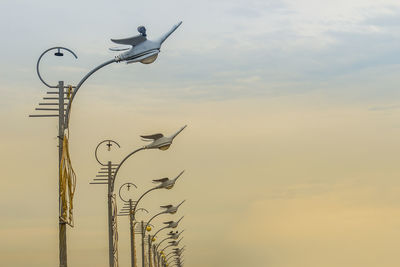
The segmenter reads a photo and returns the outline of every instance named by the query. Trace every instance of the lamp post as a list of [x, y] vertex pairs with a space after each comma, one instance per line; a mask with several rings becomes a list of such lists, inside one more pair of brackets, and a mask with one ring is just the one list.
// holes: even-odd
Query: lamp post
[[[128, 39], [132, 41], [136, 39], [136, 43], [130, 43], [132, 49], [116, 57], [101, 64], [90, 71], [82, 78], [76, 86], [69, 85], [65, 86], [63, 81], [59, 81], [57, 85], [51, 85], [42, 78], [39, 68], [42, 57], [48, 52], [53, 50], [57, 50], [54, 55], [57, 56], [63, 56], [62, 51], [70, 52], [76, 58], [78, 57], [73, 51], [67, 48], [59, 46], [50, 48], [44, 51], [40, 56], [37, 62], [36, 67], [37, 74], [41, 82], [50, 89], [57, 89], [57, 91], [47, 91], [48, 94], [57, 95], [53, 97], [44, 97], [44, 100], [58, 100], [54, 102], [39, 103], [39, 106], [56, 106], [59, 108], [36, 108], [36, 110], [45, 111], [50, 113], [29, 115], [29, 117], [58, 117], [59, 159], [59, 228], [59, 267], [67, 267], [67, 253], [66, 230], [66, 224], [73, 226], [73, 216], [72, 212], [73, 206], [73, 197], [75, 189], [75, 174], [72, 168], [69, 157], [68, 144], [68, 137], [66, 131], [69, 127], [70, 114], [72, 103], [78, 91], [85, 81], [94, 73], [100, 69], [110, 64], [124, 61], [128, 63], [141, 62], [146, 64], [151, 63], [155, 60], [160, 50], [162, 43], [180, 26], [182, 21], [164, 35], [155, 41], [149, 41], [144, 36], [140, 36], [142, 42], [138, 43], [138, 36]], [[58, 114], [51, 113], [57, 110]]]
[[[125, 186], [129, 192], [131, 186], [134, 185], [136, 189], [136, 186], [132, 183], [126, 183], [120, 186], [119, 193], [120, 199], [125, 203], [125, 207], [123, 207], [121, 211], [120, 216], [124, 216], [129, 215], [130, 229], [130, 237], [131, 257], [131, 265], [132, 267], [136, 267], [136, 260], [135, 239], [135, 229], [134, 229], [136, 222], [134, 222], [133, 215], [133, 202], [131, 198], [129, 198], [129, 200], [124, 199], [121, 194], [121, 191]], [[142, 210], [148, 213], [147, 209], [143, 209], [143, 208], [139, 210]], [[128, 214], [126, 213], [127, 211], [128, 209]]]
[[[101, 161], [98, 156], [98, 150], [104, 143], [107, 147], [107, 151], [111, 151], [111, 149], [114, 145], [120, 148], [120, 145], [116, 141], [109, 139], [102, 141], [96, 146], [94, 155], [97, 162], [102, 166], [95, 179], [90, 184], [107, 184], [107, 195], [108, 227], [108, 236], [109, 258], [109, 264], [111, 267], [118, 266], [118, 250], [117, 241], [118, 237], [117, 230], [117, 221], [116, 217], [117, 211], [116, 200], [114, 192], [114, 185], [113, 172], [116, 167], [117, 166], [110, 161], [106, 164]], [[137, 187], [133, 184], [129, 186], [132, 186]]]

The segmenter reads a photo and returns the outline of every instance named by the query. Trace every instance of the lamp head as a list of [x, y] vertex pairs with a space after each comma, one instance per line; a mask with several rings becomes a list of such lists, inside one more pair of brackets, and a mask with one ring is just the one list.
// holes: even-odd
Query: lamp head
[[55, 56], [62, 57], [64, 55], [60, 50], [60, 48], [58, 48], [57, 52], [54, 53]]
[[168, 190], [173, 188], [178, 178], [182, 175], [184, 171], [182, 171], [178, 176], [173, 179], [170, 179], [166, 177], [165, 178], [157, 179], [153, 180], [153, 183], [161, 183], [155, 188], [159, 188], [168, 189]]
[[169, 148], [173, 141], [176, 136], [185, 128], [186, 128], [186, 125], [172, 135], [168, 137], [167, 137], [160, 133], [155, 134], [151, 135], [145, 135], [141, 136], [143, 141], [148, 141], [152, 142], [150, 144], [145, 146], [146, 149], [155, 149], [166, 150]]
[[126, 51], [116, 56], [117, 62], [124, 61], [128, 64], [140, 62], [144, 64], [149, 64], [154, 62], [160, 52], [162, 44], [183, 22], [179, 22], [179, 23], [173, 26], [172, 29], [167, 32], [157, 39], [152, 41], [147, 39], [146, 27], [140, 25], [137, 29], [140, 34], [135, 36], [121, 39], [111, 39], [111, 41], [115, 43], [124, 46], [122, 47], [110, 48], [110, 50], [115, 51]]

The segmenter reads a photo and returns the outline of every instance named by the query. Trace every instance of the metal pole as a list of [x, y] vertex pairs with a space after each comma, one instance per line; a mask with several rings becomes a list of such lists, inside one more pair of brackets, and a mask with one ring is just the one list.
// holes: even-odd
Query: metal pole
[[59, 212], [60, 210], [59, 219], [59, 255], [60, 267], [67, 267], [67, 254], [66, 231], [66, 222], [61, 219], [62, 214], [64, 213], [61, 196], [61, 183], [60, 185], [61, 177], [61, 172], [60, 172], [63, 149], [64, 131], [65, 126], [64, 113], [64, 84], [63, 80], [58, 82], [59, 96], [59, 131], [58, 135], [59, 139]]
[[151, 252], [151, 236], [149, 233], [148, 238], [148, 255], [149, 267], [152, 267]]
[[153, 263], [155, 267], [157, 266], [156, 257], [156, 252], [155, 245], [151, 246], [153, 247]]
[[112, 167], [111, 161], [108, 161], [108, 210], [108, 222], [109, 242], [109, 263], [110, 267], [114, 267], [114, 257], [113, 252], [114, 248], [113, 243], [113, 234], [112, 215], [112, 172], [111, 165]]
[[141, 221], [142, 239], [141, 237], [142, 241], [142, 267], [145, 267], [145, 254], [144, 256], [145, 252], [144, 250], [145, 244], [144, 245], [145, 240], [145, 236], [144, 238], [145, 234], [144, 223], [145, 222]]
[[129, 203], [130, 219], [130, 230], [131, 252], [131, 265], [132, 267], [136, 267], [135, 246], [135, 242], [134, 237], [135, 233], [134, 228], [134, 218], [132, 206], [132, 201], [133, 200], [129, 199]]

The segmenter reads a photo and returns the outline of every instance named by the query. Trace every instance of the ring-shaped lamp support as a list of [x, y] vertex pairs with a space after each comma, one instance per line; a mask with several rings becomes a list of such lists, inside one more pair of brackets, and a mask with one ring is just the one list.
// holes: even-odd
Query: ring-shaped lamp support
[[105, 140], [104, 140], [99, 143], [96, 147], [95, 152], [95, 157], [98, 163], [103, 166], [107, 166], [108, 165], [103, 163], [99, 160], [98, 156], [97, 151], [98, 153], [98, 148], [104, 143], [109, 142], [117, 145], [119, 149], [121, 147], [116, 141], [109, 139]]
[[40, 73], [39, 66], [40, 66], [40, 62], [43, 56], [48, 52], [52, 50], [56, 50], [61, 51], [59, 50], [64, 50], [71, 53], [76, 59], [78, 58], [76, 54], [70, 49], [63, 47], [53, 47], [44, 51], [40, 56], [37, 62], [36, 68], [38, 76], [41, 82], [47, 86], [47, 87], [51, 88], [55, 88], [59, 87], [57, 85], [55, 86], [50, 85], [46, 82], [45, 82]]
[[119, 195], [120, 199], [124, 202], [129, 202], [129, 200], [127, 200], [123, 199], [122, 194], [121, 196], [121, 191], [124, 186], [127, 185], [132, 185], [136, 188], [138, 187], [134, 184], [130, 182], [128, 182], [123, 184], [122, 184], [119, 189]]
[[143, 208], [139, 208], [135, 211], [137, 212], [140, 211], [144, 211], [148, 214], [149, 213], [147, 209]]

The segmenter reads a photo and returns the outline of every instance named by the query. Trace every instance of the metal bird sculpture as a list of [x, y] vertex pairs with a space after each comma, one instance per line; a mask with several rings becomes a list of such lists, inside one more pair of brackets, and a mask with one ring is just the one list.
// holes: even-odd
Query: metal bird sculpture
[[185, 217], [183, 215], [179, 220], [175, 222], [173, 221], [164, 222], [164, 224], [167, 224], [169, 228], [176, 228], [181, 220]]
[[122, 53], [116, 57], [117, 61], [126, 61], [127, 64], [138, 62], [145, 64], [149, 64], [154, 62], [157, 58], [158, 54], [160, 53], [160, 49], [162, 44], [182, 23], [182, 21], [177, 24], [173, 26], [171, 30], [170, 30], [159, 38], [155, 40], [147, 40], [146, 28], [143, 26], [139, 26], [137, 29], [140, 34], [132, 37], [121, 39], [111, 39], [111, 41], [117, 44], [128, 45], [132, 47], [114, 48], [110, 48], [110, 50], [115, 51], [122, 51], [129, 50], [126, 52]]
[[174, 240], [174, 241], [167, 242], [169, 243], [173, 246], [178, 246], [180, 242], [183, 238], [183, 237], [177, 241]]
[[180, 205], [182, 205], [185, 201], [185, 200], [183, 201], [179, 204], [176, 206], [171, 205], [159, 206], [162, 208], [166, 209], [165, 212], [165, 213], [174, 214], [176, 213]]
[[185, 125], [175, 133], [169, 137], [165, 137], [163, 134], [159, 133], [151, 135], [142, 135], [142, 140], [151, 142], [153, 142], [148, 145], [145, 146], [146, 149], [152, 149], [157, 148], [163, 150], [165, 150], [169, 148], [172, 143], [174, 138], [182, 131], [186, 128], [187, 125]]
[[182, 171], [177, 177], [173, 179], [165, 178], [157, 179], [153, 180], [153, 183], [162, 183], [156, 188], [163, 188], [168, 189], [168, 190], [173, 188], [178, 178], [182, 175], [184, 171]]

